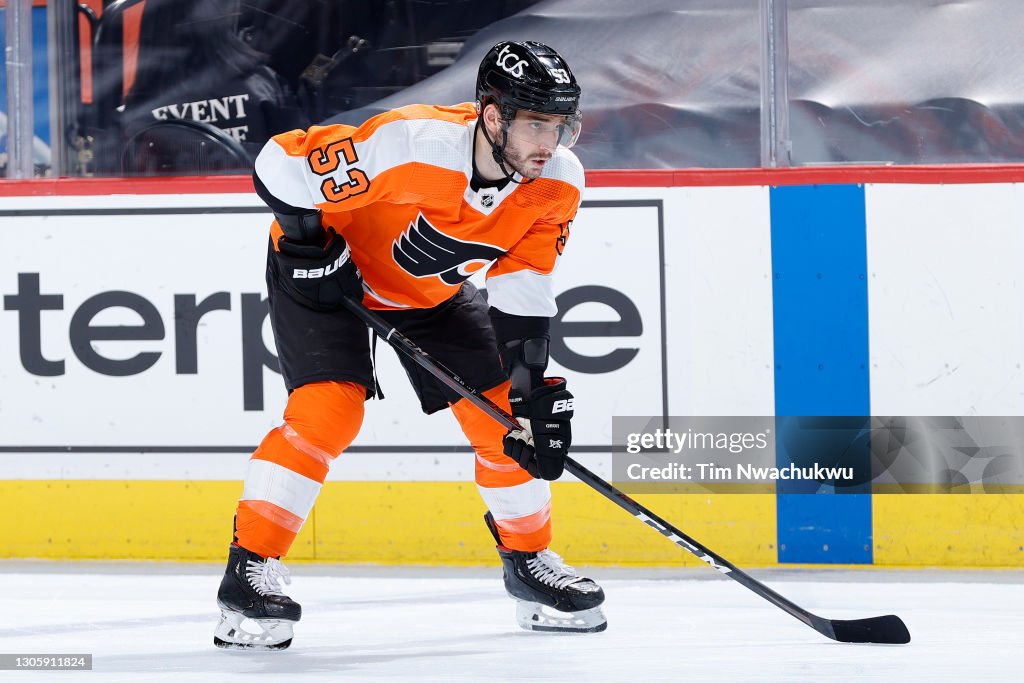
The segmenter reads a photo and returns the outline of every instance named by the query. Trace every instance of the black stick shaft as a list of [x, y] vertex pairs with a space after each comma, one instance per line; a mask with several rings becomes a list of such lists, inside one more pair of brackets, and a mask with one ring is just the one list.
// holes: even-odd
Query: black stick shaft
[[[898, 617], [881, 617], [850, 622], [834, 622], [807, 611], [755, 579], [605, 481], [567, 455], [564, 466], [574, 476], [614, 503], [721, 573], [729, 577], [829, 638], [845, 641], [896, 643], [909, 642], [909, 634]], [[511, 415], [469, 386], [453, 372], [439, 363], [412, 342], [358, 302], [346, 298], [344, 305], [379, 336], [409, 357], [448, 387], [472, 403], [497, 422], [511, 431], [521, 426]], [[837, 635], [836, 625], [844, 626], [841, 634]], [[855, 633], [853, 637], [846, 637], [851, 630]]]

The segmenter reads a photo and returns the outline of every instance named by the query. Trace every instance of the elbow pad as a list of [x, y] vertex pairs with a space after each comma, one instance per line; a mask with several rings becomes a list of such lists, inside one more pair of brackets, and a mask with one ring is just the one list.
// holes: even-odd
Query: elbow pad
[[258, 174], [254, 171], [252, 176], [255, 192], [271, 209], [287, 240], [298, 243], [313, 244], [323, 246], [326, 240], [326, 233], [323, 228], [322, 221], [322, 213], [319, 209], [293, 206], [282, 201], [273, 195], [260, 178]]
[[511, 381], [513, 388], [527, 394], [534, 388], [544, 385], [544, 373], [548, 364], [550, 319], [546, 317], [522, 316], [508, 314], [491, 306], [489, 313], [498, 343], [502, 364]]
[[509, 376], [512, 388], [528, 394], [533, 388], [544, 385], [544, 373], [548, 364], [549, 348], [549, 339], [540, 337], [511, 340], [501, 344], [500, 349], [502, 362]]
[[285, 238], [293, 242], [313, 244], [324, 244], [325, 234], [322, 223], [322, 213], [318, 208], [297, 213], [286, 213], [275, 211], [274, 215], [282, 229]]

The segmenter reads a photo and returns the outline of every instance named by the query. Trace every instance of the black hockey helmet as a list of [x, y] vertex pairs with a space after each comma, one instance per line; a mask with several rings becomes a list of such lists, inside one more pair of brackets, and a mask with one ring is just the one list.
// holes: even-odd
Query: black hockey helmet
[[578, 118], [581, 89], [567, 63], [554, 49], [541, 43], [532, 41], [504, 41], [493, 46], [483, 59], [479, 67], [476, 88], [477, 99], [481, 110], [489, 103], [497, 104], [503, 120], [514, 120], [516, 111], [520, 109], [546, 114]]

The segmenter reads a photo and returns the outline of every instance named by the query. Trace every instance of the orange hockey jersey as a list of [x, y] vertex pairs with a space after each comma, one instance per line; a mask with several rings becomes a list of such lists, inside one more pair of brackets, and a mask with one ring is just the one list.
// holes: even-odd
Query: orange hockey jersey
[[[560, 147], [545, 166], [542, 176], [533, 182], [474, 190], [471, 185], [476, 108], [471, 102], [451, 107], [412, 105], [375, 116], [358, 127], [344, 125], [316, 126], [306, 131], [292, 131], [272, 137], [255, 162], [256, 174], [272, 196], [295, 207], [322, 209], [323, 222], [345, 238], [364, 279], [364, 303], [372, 309], [430, 308], [453, 296], [466, 278], [491, 264], [486, 276], [490, 304], [511, 315], [551, 317], [557, 312], [550, 278], [564, 247], [581, 200], [585, 174], [575, 154]], [[281, 229], [274, 223], [275, 241]]]

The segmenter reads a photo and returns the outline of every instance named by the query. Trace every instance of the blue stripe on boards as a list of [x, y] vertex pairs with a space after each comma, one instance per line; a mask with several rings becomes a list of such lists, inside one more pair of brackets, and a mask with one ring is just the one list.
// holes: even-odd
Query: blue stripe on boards
[[[775, 376], [775, 411], [777, 416], [870, 416], [867, 269], [864, 188], [856, 185], [818, 185], [770, 188]], [[871, 493], [834, 493], [833, 487], [806, 482], [779, 482], [777, 504], [778, 560], [782, 563], [872, 563]], [[798, 460], [781, 433], [777, 433], [777, 464], [781, 469]], [[859, 465], [868, 466], [868, 441], [860, 438], [853, 443], [853, 457]]]

